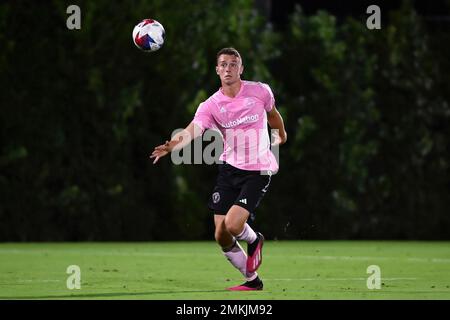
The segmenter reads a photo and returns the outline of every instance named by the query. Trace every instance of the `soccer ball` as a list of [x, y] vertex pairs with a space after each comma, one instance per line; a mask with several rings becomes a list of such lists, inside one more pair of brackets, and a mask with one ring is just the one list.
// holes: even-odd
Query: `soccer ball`
[[140, 49], [147, 52], [153, 52], [159, 50], [162, 46], [164, 44], [165, 32], [164, 28], [161, 23], [153, 19], [144, 19], [135, 26], [132, 35], [133, 41], [136, 46]]

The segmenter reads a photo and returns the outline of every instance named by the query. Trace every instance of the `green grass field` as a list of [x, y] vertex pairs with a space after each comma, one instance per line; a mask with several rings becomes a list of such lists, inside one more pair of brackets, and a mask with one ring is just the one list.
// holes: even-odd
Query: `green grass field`
[[[393, 299], [450, 299], [450, 242], [337, 241], [266, 241], [262, 265], [259, 272], [266, 288], [259, 292], [228, 292], [223, 288], [241, 283], [241, 275], [225, 259], [214, 242], [169, 242], [125, 243], [36, 243], [22, 244], [8, 243], [0, 244], [0, 299], [140, 299], [177, 300], [198, 299], [206, 300], [225, 299]], [[78, 265], [81, 270], [81, 289], [68, 290], [66, 283], [69, 276], [66, 272], [69, 265]], [[367, 267], [376, 264], [381, 270], [381, 289], [367, 289]]]

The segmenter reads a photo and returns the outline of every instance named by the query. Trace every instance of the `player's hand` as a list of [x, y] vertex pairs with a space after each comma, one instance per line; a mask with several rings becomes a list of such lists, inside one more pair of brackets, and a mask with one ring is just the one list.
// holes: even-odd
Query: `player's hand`
[[166, 141], [165, 144], [155, 147], [151, 155], [150, 154], [150, 159], [155, 159], [152, 164], [156, 164], [159, 160], [161, 158], [168, 154], [170, 151], [171, 153], [171, 143], [168, 141]]

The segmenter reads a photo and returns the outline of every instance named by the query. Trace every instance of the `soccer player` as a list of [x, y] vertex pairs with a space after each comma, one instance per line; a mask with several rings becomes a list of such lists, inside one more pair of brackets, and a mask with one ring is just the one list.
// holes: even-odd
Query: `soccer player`
[[[208, 206], [214, 212], [215, 238], [222, 249], [223, 253], [233, 266], [239, 270], [246, 280], [244, 284], [229, 288], [234, 291], [263, 290], [263, 283], [256, 272], [262, 261], [262, 250], [264, 239], [262, 234], [253, 230], [246, 221], [254, 219], [255, 210], [268, 189], [273, 173], [278, 172], [278, 163], [271, 150], [267, 122], [273, 130], [275, 139], [272, 145], [286, 143], [287, 137], [282, 117], [275, 107], [274, 96], [269, 86], [265, 83], [241, 80], [241, 75], [244, 69], [239, 52], [233, 48], [225, 48], [218, 51], [216, 70], [221, 82], [219, 90], [199, 105], [193, 120], [186, 128], [164, 144], [156, 147], [150, 156], [155, 164], [162, 157], [173, 151], [183, 148], [207, 129], [215, 129], [221, 132], [224, 143], [224, 150], [220, 157], [219, 170], [216, 185], [212, 193]], [[238, 241], [247, 242], [247, 253], [243, 250]]]

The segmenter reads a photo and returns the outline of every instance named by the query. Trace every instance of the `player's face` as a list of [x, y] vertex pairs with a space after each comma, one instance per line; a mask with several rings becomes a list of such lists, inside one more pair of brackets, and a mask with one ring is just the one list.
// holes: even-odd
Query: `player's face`
[[238, 81], [243, 70], [242, 62], [239, 58], [233, 55], [228, 55], [224, 54], [220, 55], [217, 62], [216, 71], [220, 78], [222, 82], [227, 85], [230, 85]]

